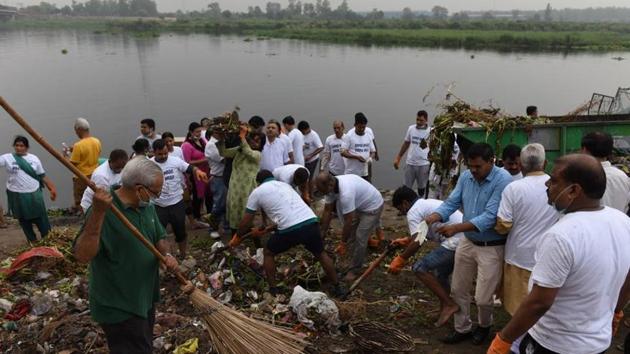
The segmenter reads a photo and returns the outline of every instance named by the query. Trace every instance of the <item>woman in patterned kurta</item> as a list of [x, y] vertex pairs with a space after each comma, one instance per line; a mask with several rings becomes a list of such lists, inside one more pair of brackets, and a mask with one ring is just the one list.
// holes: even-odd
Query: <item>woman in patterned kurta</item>
[[226, 149], [225, 144], [223, 140], [217, 143], [218, 150], [220, 155], [226, 158], [233, 158], [233, 168], [231, 177], [229, 183], [227, 198], [227, 215], [230, 228], [235, 232], [242, 218], [249, 195], [256, 187], [255, 177], [259, 170], [262, 147], [264, 143], [264, 135], [257, 133], [249, 134], [248, 138], [242, 138], [239, 147]]

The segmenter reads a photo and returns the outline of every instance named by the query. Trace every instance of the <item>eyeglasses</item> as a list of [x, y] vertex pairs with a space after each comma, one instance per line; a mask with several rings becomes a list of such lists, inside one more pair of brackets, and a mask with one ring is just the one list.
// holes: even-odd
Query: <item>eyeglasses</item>
[[140, 184], [137, 185], [141, 186], [146, 189], [150, 197], [150, 198], [157, 199], [160, 197], [161, 193], [161, 191], [156, 193], [157, 192], [152, 191], [148, 186]]

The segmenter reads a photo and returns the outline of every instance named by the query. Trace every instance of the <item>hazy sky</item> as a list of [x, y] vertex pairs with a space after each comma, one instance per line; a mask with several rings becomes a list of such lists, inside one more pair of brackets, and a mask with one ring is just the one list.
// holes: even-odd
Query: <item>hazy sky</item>
[[[476, 0], [472, 1], [466, 0], [349, 0], [350, 7], [357, 11], [368, 11], [375, 7], [384, 10], [400, 10], [405, 7], [409, 7], [415, 10], [429, 10], [435, 5], [441, 5], [446, 7], [452, 12], [463, 10], [510, 10], [515, 8], [528, 10], [535, 9], [543, 9], [549, 1], [554, 8], [576, 8], [618, 6], [630, 6], [629, 0]], [[210, 0], [157, 0], [159, 11], [174, 11], [178, 9], [189, 10], [197, 10], [206, 7]], [[256, 5], [263, 7], [269, 0], [219, 0], [220, 6], [224, 9], [243, 11], [249, 6]], [[20, 4], [24, 5], [37, 4], [42, 0], [0, 0], [0, 3], [16, 6]], [[48, 0], [48, 2], [64, 5], [70, 4], [72, 0]], [[343, 0], [330, 0], [333, 8], [337, 6]], [[273, 0], [286, 6], [288, 0]], [[305, 2], [315, 2], [315, 0], [301, 0]]]

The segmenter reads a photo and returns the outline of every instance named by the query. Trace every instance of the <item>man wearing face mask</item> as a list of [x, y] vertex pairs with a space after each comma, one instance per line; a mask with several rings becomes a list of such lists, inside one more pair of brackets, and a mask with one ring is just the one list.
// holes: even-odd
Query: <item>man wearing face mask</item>
[[[448, 316], [441, 316], [444, 322], [454, 313], [455, 331], [442, 340], [445, 344], [459, 343], [471, 337], [473, 344], [481, 345], [489, 334], [493, 321], [493, 295], [500, 282], [502, 274], [505, 238], [494, 230], [501, 194], [505, 188], [512, 180], [507, 171], [494, 165], [495, 155], [491, 146], [485, 143], [471, 145], [467, 152], [467, 164], [469, 169], [462, 173], [455, 188], [444, 203], [433, 213], [424, 219], [428, 225], [438, 222], [446, 222], [456, 210], [463, 209], [463, 218], [462, 223], [441, 226], [435, 231], [447, 238], [463, 232], [465, 236], [457, 246], [451, 289], [451, 296], [460, 308], [452, 310]], [[475, 275], [477, 275], [475, 294], [475, 301], [477, 306], [479, 326], [473, 330], [470, 315], [470, 295]]]
[[206, 173], [193, 165], [189, 164], [177, 157], [170, 155], [168, 149], [164, 140], [159, 139], [153, 142], [153, 150], [155, 155], [151, 160], [161, 168], [164, 178], [163, 186], [159, 198], [155, 199], [156, 211], [160, 222], [165, 229], [170, 223], [175, 235], [175, 240], [179, 248], [179, 256], [185, 259], [187, 252], [187, 237], [185, 219], [186, 221], [186, 207], [183, 197], [183, 174], [187, 173], [193, 176], [197, 180], [207, 183], [208, 179]]
[[164, 179], [161, 169], [153, 162], [144, 158], [136, 158], [128, 162], [121, 174], [121, 186], [112, 188], [110, 193], [100, 188], [95, 192], [92, 206], [87, 213], [87, 218], [74, 242], [73, 253], [77, 261], [89, 264], [89, 298], [91, 317], [104, 329], [110, 353], [148, 353], [152, 352], [153, 328], [155, 317], [155, 304], [160, 300], [158, 263], [155, 256], [133, 236], [130, 230], [121, 223], [110, 209], [111, 204], [116, 206], [147, 240], [155, 246], [166, 259], [166, 266], [171, 270], [178, 269], [178, 262], [168, 251], [169, 247], [165, 237], [165, 231], [159, 221], [153, 205], [149, 201], [160, 196]]
[[581, 153], [558, 158], [547, 185], [548, 202], [557, 210], [565, 215], [542, 235], [536, 251], [536, 262], [530, 280], [530, 293], [523, 301], [510, 322], [497, 335], [487, 353], [506, 354], [510, 352], [510, 343], [525, 333], [520, 346], [520, 354], [557, 353], [569, 353], [582, 354], [603, 353], [609, 346], [623, 316], [623, 308], [630, 298], [630, 218], [618, 210], [600, 204], [606, 188], [606, 175], [600, 163], [593, 157]]
[[400, 161], [403, 155], [408, 151], [405, 170], [404, 181], [404, 185], [409, 188], [413, 189], [414, 182], [416, 184], [419, 197], [424, 199], [425, 191], [429, 176], [430, 163], [428, 157], [429, 153], [428, 142], [431, 130], [428, 124], [428, 113], [422, 110], [417, 113], [416, 124], [409, 126], [404, 141], [394, 162], [394, 168], [398, 169], [400, 165]]

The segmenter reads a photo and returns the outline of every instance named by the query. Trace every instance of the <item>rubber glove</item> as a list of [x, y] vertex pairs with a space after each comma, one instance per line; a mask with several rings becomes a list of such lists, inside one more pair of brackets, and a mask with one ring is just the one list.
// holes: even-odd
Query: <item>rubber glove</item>
[[335, 251], [338, 255], [343, 256], [345, 256], [347, 253], [347, 248], [346, 243], [342, 241], [342, 242], [338, 243], [340, 244], [336, 247]]
[[394, 240], [393, 240], [391, 244], [398, 247], [407, 247], [412, 241], [412, 239], [408, 237], [401, 237], [403, 238], [398, 238]]
[[510, 354], [511, 347], [511, 343], [510, 343], [506, 341], [502, 338], [501, 337], [499, 333], [497, 333], [495, 337], [487, 351], [487, 354]]
[[368, 240], [368, 247], [373, 248], [378, 248], [380, 245], [380, 241], [381, 241], [376, 235], [372, 235]]
[[392, 261], [389, 266], [388, 271], [390, 274], [394, 274], [395, 275], [400, 273], [402, 269], [405, 265], [407, 261], [407, 259], [406, 259], [400, 255], [397, 255]]
[[241, 240], [237, 233], [235, 233], [232, 238], [229, 242], [229, 247], [233, 248], [238, 246], [241, 244]]

